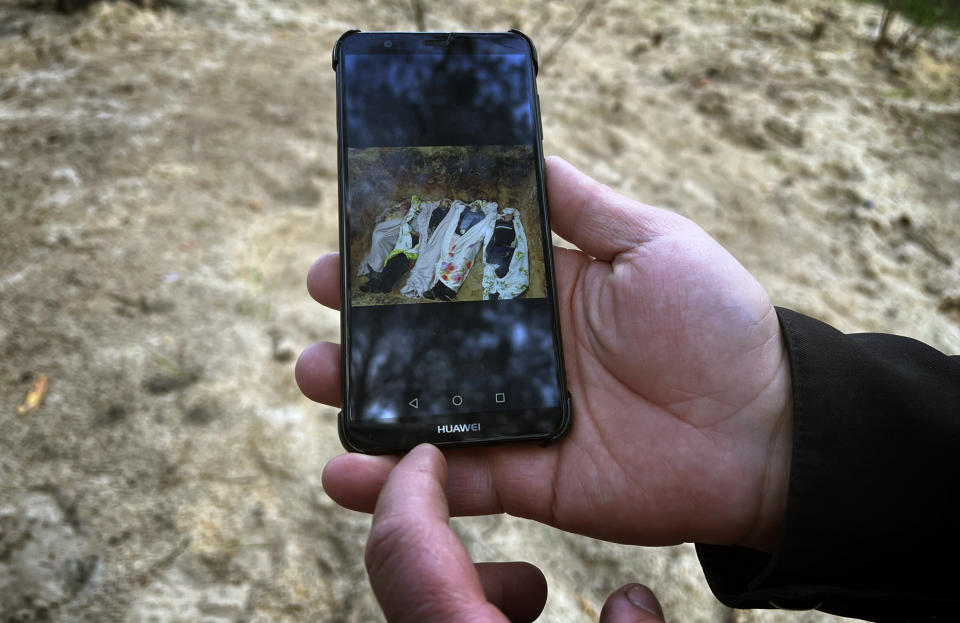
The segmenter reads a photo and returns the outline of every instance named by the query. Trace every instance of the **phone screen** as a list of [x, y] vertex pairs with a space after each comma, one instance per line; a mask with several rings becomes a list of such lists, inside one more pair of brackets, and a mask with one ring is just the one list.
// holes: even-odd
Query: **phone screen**
[[528, 50], [516, 45], [517, 52], [466, 35], [453, 45], [437, 45], [435, 51], [406, 53], [401, 41], [378, 42], [377, 48], [345, 45], [340, 72], [344, 262], [348, 329], [345, 335], [349, 416], [352, 421], [387, 423], [431, 416], [518, 412], [529, 417], [557, 410], [563, 397], [552, 280], [548, 265], [550, 237], [543, 217], [540, 136], [533, 67]]

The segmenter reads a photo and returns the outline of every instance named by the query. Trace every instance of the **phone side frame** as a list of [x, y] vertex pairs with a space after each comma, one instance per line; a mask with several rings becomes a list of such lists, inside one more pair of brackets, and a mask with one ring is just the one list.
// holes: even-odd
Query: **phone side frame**
[[332, 54], [332, 66], [336, 76], [337, 153], [338, 185], [338, 239], [340, 270], [339, 268], [340, 310], [340, 336], [341, 392], [341, 409], [338, 413], [338, 433], [342, 446], [350, 452], [365, 453], [365, 450], [352, 443], [347, 435], [345, 417], [347, 416], [349, 391], [349, 360], [350, 338], [348, 328], [349, 324], [348, 283], [349, 266], [341, 265], [348, 259], [346, 213], [344, 190], [346, 186], [345, 152], [346, 143], [343, 139], [343, 117], [342, 76], [338, 68], [343, 42], [346, 38], [361, 31], [357, 28], [343, 32], [335, 43]]
[[552, 239], [552, 229], [550, 225], [548, 197], [546, 187], [546, 175], [543, 145], [543, 132], [539, 93], [536, 80], [539, 72], [538, 52], [530, 37], [518, 29], [508, 29], [510, 33], [516, 34], [526, 42], [530, 50], [530, 56], [533, 67], [533, 84], [535, 112], [538, 192], [541, 198], [541, 236], [543, 247], [548, 281], [549, 297], [553, 315], [556, 360], [560, 392], [563, 397], [560, 408], [562, 412], [560, 425], [554, 433], [541, 443], [545, 446], [556, 443], [568, 433], [572, 424], [572, 396], [568, 388], [563, 349], [562, 329], [560, 319]]

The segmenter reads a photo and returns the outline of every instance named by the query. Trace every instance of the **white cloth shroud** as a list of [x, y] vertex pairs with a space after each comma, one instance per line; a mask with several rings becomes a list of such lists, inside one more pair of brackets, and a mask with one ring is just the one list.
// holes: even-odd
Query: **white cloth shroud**
[[529, 288], [529, 267], [527, 239], [520, 217], [519, 212], [511, 208], [503, 209], [503, 214], [513, 214], [512, 223], [514, 227], [516, 245], [512, 255], [507, 273], [501, 278], [496, 275], [497, 265], [486, 262], [486, 250], [491, 241], [494, 232], [496, 217], [493, 226], [489, 228], [483, 243], [484, 273], [482, 283], [484, 300], [489, 300], [492, 294], [497, 294], [500, 299], [511, 299], [519, 296]]
[[396, 204], [385, 209], [378, 218], [375, 226], [371, 235], [370, 249], [361, 261], [357, 275], [362, 276], [374, 272], [378, 272], [383, 269], [385, 261], [395, 246], [406, 212], [398, 212]]
[[439, 202], [425, 203], [421, 202], [415, 194], [411, 200], [411, 206], [407, 214], [403, 217], [399, 231], [398, 237], [393, 249], [387, 257], [388, 262], [391, 256], [402, 253], [411, 260], [417, 256], [422, 236], [414, 241], [413, 232], [418, 230], [418, 224], [425, 208], [432, 209], [430, 206], [435, 206]]
[[459, 290], [476, 260], [477, 251], [492, 231], [497, 215], [498, 203], [478, 200], [470, 204], [479, 206], [484, 216], [482, 220], [477, 222], [461, 235], [456, 234], [455, 228], [450, 231], [444, 245], [440, 260], [436, 265], [434, 283], [439, 280], [447, 287], [455, 292]]
[[421, 298], [424, 292], [432, 288], [436, 282], [435, 269], [441, 253], [446, 248], [442, 245], [456, 227], [460, 215], [467, 206], [462, 201], [454, 200], [447, 213], [436, 227], [432, 234], [428, 235], [430, 219], [434, 210], [439, 206], [440, 201], [422, 203], [422, 207], [417, 222], [417, 228], [420, 234], [420, 243], [418, 257], [401, 291], [403, 295], [412, 298]]

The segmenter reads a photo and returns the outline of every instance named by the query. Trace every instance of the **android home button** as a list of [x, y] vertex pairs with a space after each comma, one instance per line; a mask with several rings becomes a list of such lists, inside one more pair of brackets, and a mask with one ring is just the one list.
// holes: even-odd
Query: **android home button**
[[463, 402], [462, 396], [458, 395], [453, 395], [451, 403], [455, 406], [461, 406]]

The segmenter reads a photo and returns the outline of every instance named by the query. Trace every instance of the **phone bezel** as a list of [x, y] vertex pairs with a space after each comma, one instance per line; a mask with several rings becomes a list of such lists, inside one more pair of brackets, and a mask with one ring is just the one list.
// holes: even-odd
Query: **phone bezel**
[[[518, 30], [498, 33], [434, 33], [378, 32], [362, 33], [357, 29], [342, 34], [334, 47], [332, 64], [337, 76], [338, 179], [341, 315], [341, 385], [344, 408], [338, 415], [338, 428], [342, 444], [347, 450], [373, 454], [404, 452], [424, 441], [441, 446], [479, 445], [527, 441], [549, 443], [557, 441], [567, 433], [571, 424], [572, 402], [567, 388], [562, 349], [553, 255], [546, 195], [539, 98], [535, 80], [538, 69], [536, 50], [531, 40]], [[560, 404], [551, 408], [408, 416], [388, 423], [354, 418], [350, 408], [350, 333], [348, 235], [344, 191], [346, 185], [343, 94], [344, 86], [339, 67], [348, 46], [352, 54], [430, 54], [445, 53], [490, 54], [523, 53], [530, 59], [533, 93], [537, 184], [540, 198], [541, 237], [544, 242], [544, 253], [547, 296], [551, 303]], [[437, 427], [446, 424], [466, 424], [480, 421], [480, 432], [440, 433]], [[393, 42], [388, 48], [383, 45], [386, 40]]]

